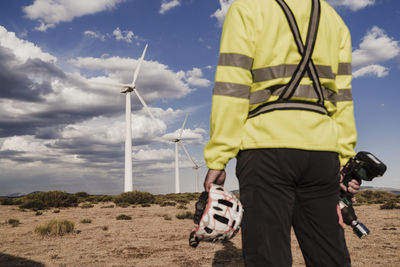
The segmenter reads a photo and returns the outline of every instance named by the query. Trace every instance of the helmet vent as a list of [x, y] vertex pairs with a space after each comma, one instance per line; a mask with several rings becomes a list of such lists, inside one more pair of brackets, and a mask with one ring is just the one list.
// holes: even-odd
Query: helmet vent
[[233, 203], [224, 199], [219, 199], [218, 202], [219, 203], [232, 208], [233, 207]]
[[215, 215], [213, 217], [218, 221], [225, 224], [228, 224], [229, 220], [230, 219], [221, 216], [217, 214], [213, 214]]
[[212, 207], [216, 210], [221, 211], [223, 211], [223, 209], [219, 207], [216, 206]]

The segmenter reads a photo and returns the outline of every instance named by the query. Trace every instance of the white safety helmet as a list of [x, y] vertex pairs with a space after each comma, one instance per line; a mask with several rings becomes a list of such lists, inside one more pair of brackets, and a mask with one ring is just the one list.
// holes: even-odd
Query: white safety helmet
[[190, 234], [189, 243], [192, 247], [196, 247], [200, 241], [205, 241], [214, 242], [220, 240], [228, 240], [234, 237], [239, 230], [243, 214], [243, 208], [240, 202], [233, 193], [229, 192], [219, 185], [211, 184], [209, 192], [202, 192], [199, 199], [196, 204], [196, 210], [194, 218], [195, 228]]

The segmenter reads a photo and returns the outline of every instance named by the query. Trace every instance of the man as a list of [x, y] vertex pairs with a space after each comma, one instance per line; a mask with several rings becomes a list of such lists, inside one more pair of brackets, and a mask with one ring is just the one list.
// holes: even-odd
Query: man
[[[350, 266], [350, 258], [346, 247], [343, 230], [339, 224], [339, 215], [337, 209], [339, 193], [339, 170], [355, 153], [356, 133], [351, 92], [351, 43], [349, 31], [339, 15], [324, 0], [236, 0], [231, 6], [226, 16], [221, 39], [220, 54], [213, 93], [211, 117], [211, 137], [203, 152], [209, 169], [204, 184], [206, 191], [211, 183], [223, 185], [226, 177], [224, 169], [230, 158], [237, 157], [236, 173], [239, 180], [240, 198], [244, 208], [242, 227], [243, 254], [246, 266], [291, 266], [290, 230], [293, 226], [307, 266]], [[353, 180], [348, 190], [355, 194], [360, 186]]]

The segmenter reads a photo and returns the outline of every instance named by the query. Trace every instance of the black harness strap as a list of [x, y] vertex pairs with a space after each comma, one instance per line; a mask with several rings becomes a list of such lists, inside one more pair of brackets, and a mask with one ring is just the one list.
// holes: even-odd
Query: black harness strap
[[[290, 80], [276, 101], [268, 102], [259, 106], [255, 109], [249, 112], [248, 118], [254, 117], [263, 113], [275, 110], [279, 110], [296, 109], [313, 111], [324, 114], [328, 114], [328, 113], [324, 105], [324, 97], [323, 92], [315, 66], [311, 57], [313, 53], [315, 45], [319, 24], [321, 9], [320, 4], [320, 0], [312, 0], [312, 5], [306, 41], [304, 46], [297, 23], [291, 10], [284, 0], [276, 0], [282, 9], [287, 19], [299, 52], [302, 56], [302, 58]], [[302, 78], [305, 76], [306, 70], [313, 83], [313, 87], [319, 100], [316, 102], [296, 100], [290, 100], [298, 87]]]

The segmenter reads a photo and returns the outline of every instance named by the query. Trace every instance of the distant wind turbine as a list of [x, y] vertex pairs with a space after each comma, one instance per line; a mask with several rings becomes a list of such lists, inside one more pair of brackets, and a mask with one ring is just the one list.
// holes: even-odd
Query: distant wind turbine
[[140, 59], [139, 60], [134, 73], [132, 83], [130, 84], [106, 83], [101, 83], [95, 82], [98, 84], [102, 84], [108, 86], [116, 87], [121, 88], [121, 93], [126, 93], [126, 128], [125, 151], [125, 164], [124, 187], [124, 192], [128, 192], [133, 190], [132, 167], [132, 134], [131, 111], [131, 92], [134, 92], [144, 107], [147, 112], [155, 123], [161, 128], [156, 120], [145, 102], [138, 92], [136, 88], [136, 82], [140, 68], [144, 58], [148, 46], [147, 43]]
[[182, 128], [180, 128], [177, 136], [172, 138], [168, 137], [163, 137], [163, 139], [165, 139], [171, 142], [175, 143], [175, 193], [180, 193], [180, 186], [179, 167], [179, 148], [179, 144], [184, 148], [185, 152], [187, 152], [185, 147], [182, 141], [182, 135], [187, 119], [188, 115], [187, 114], [181, 127]]
[[200, 168], [205, 166], [206, 165], [205, 163], [200, 165], [199, 165], [196, 163], [188, 152], [182, 142], [182, 146], [186, 154], [193, 164], [192, 168], [195, 170], [195, 192], [198, 192], [198, 184], [199, 170]]

